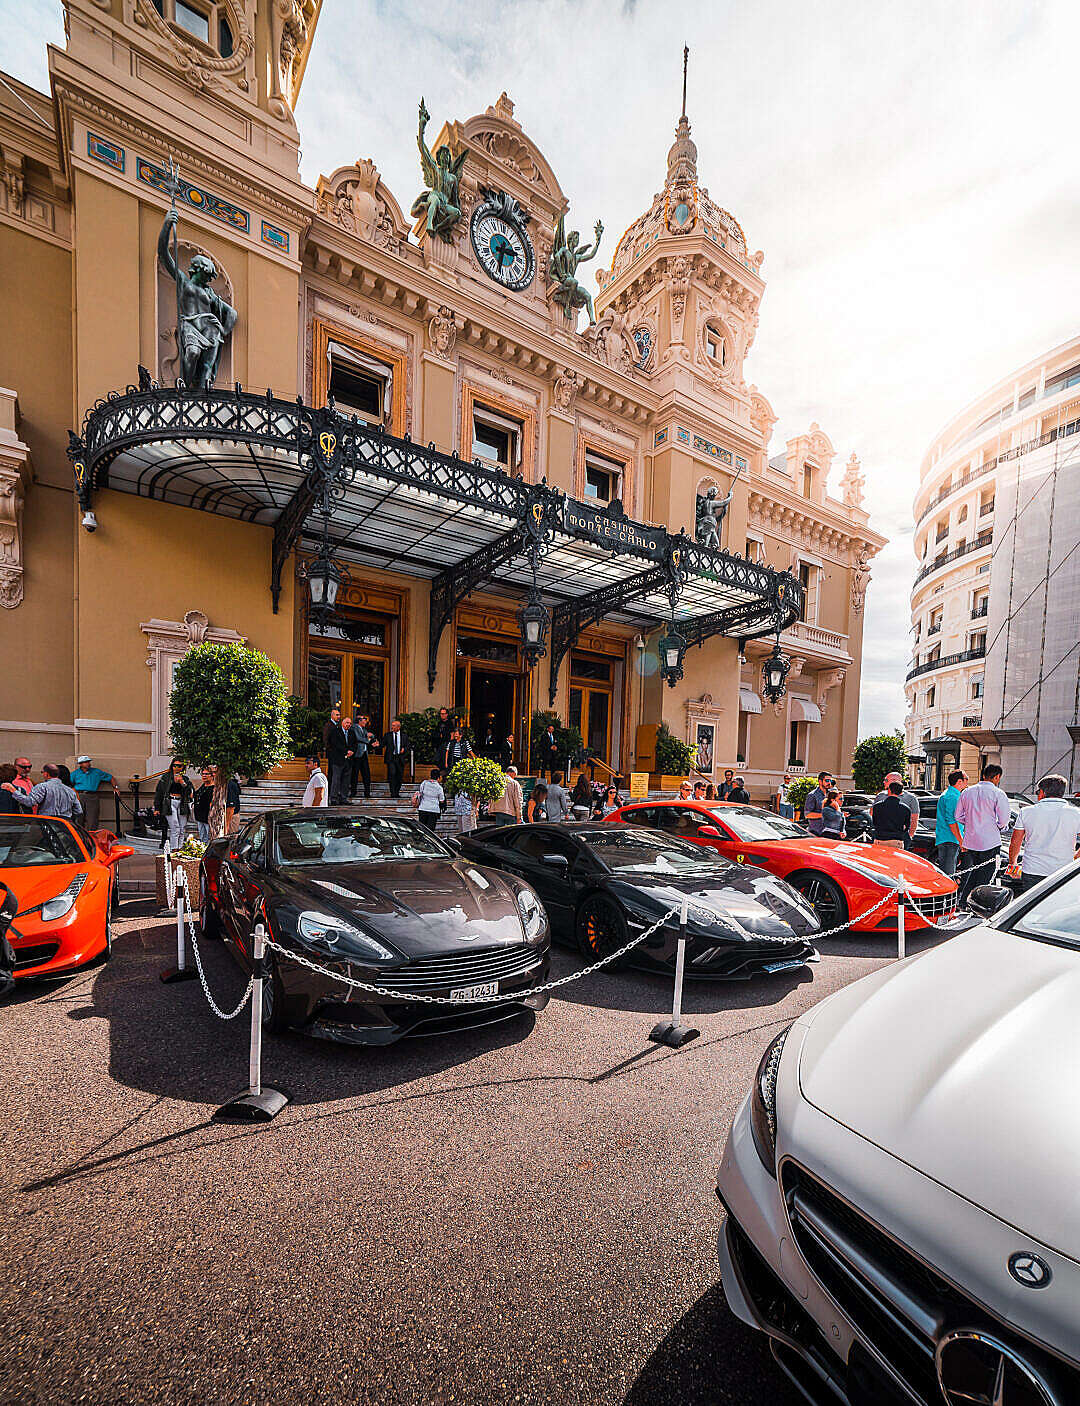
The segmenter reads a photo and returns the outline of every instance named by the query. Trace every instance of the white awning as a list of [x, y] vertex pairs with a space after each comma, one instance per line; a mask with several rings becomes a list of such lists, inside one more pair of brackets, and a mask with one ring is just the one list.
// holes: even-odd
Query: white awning
[[792, 695], [790, 703], [790, 717], [792, 721], [800, 721], [810, 723], [821, 723], [821, 713], [819, 707], [809, 699]]
[[763, 711], [760, 697], [752, 689], [745, 687], [740, 687], [739, 694], [739, 708], [741, 712], [752, 714], [759, 714]]

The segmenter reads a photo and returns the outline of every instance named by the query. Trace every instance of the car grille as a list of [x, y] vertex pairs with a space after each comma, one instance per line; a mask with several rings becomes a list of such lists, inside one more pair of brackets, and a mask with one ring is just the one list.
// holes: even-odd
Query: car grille
[[60, 944], [55, 941], [38, 944], [13, 948], [15, 955], [14, 970], [41, 965], [51, 960], [58, 953]]
[[543, 963], [543, 952], [535, 947], [517, 946], [462, 952], [415, 960], [404, 967], [378, 977], [378, 985], [405, 995], [429, 994], [444, 990], [524, 977]]
[[[786, 1161], [781, 1168], [781, 1181], [793, 1238], [811, 1270], [864, 1340], [913, 1395], [913, 1401], [940, 1406], [941, 1399], [934, 1359], [936, 1341], [952, 1327], [982, 1328], [1009, 1345], [1061, 1387], [1063, 1401], [1080, 1401], [1080, 1367], [1066, 1366], [1014, 1332], [797, 1165]], [[1036, 1406], [1036, 1398], [1014, 1393], [1017, 1406]]]
[[948, 920], [955, 915], [957, 900], [957, 890], [946, 894], [920, 895], [913, 894], [910, 899], [920, 914], [929, 919]]

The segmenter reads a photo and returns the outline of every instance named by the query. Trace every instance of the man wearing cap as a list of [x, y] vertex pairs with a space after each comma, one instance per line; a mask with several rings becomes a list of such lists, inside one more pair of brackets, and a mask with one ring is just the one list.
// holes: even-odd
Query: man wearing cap
[[85, 754], [78, 757], [76, 770], [72, 774], [72, 786], [77, 793], [83, 809], [85, 827], [91, 831], [97, 830], [99, 823], [100, 802], [99, 787], [104, 783], [109, 783], [114, 793], [118, 795], [118, 788], [113, 776], [109, 773], [92, 765], [90, 756]]

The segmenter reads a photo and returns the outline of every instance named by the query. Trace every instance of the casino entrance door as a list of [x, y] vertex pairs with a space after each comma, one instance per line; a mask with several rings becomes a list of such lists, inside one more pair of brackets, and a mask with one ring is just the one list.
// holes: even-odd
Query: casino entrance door
[[380, 739], [388, 727], [391, 691], [391, 640], [392, 620], [386, 617], [351, 615], [339, 616], [339, 622], [323, 632], [311, 632], [308, 638], [307, 695], [309, 705], [328, 715], [331, 707], [338, 702], [343, 714], [355, 718], [361, 713], [368, 715], [372, 732]]
[[499, 760], [502, 746], [508, 736], [513, 737], [513, 759], [521, 768], [525, 736], [525, 710], [527, 706], [527, 680], [524, 674], [519, 643], [513, 636], [466, 632], [459, 628], [456, 645], [457, 665], [456, 669], [454, 711], [466, 715], [478, 753], [484, 754], [489, 721], [494, 739], [493, 755]]

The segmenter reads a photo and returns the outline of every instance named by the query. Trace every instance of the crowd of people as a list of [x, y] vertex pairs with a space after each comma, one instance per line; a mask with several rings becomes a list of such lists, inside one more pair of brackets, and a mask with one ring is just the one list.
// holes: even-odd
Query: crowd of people
[[41, 769], [41, 781], [33, 783], [31, 761], [25, 757], [16, 757], [13, 763], [0, 765], [0, 813], [39, 813], [77, 820], [90, 830], [98, 829], [100, 819], [100, 788], [107, 783], [115, 794], [119, 790], [112, 774], [93, 766], [91, 756], [83, 754], [77, 758], [75, 772], [62, 763], [46, 762]]

